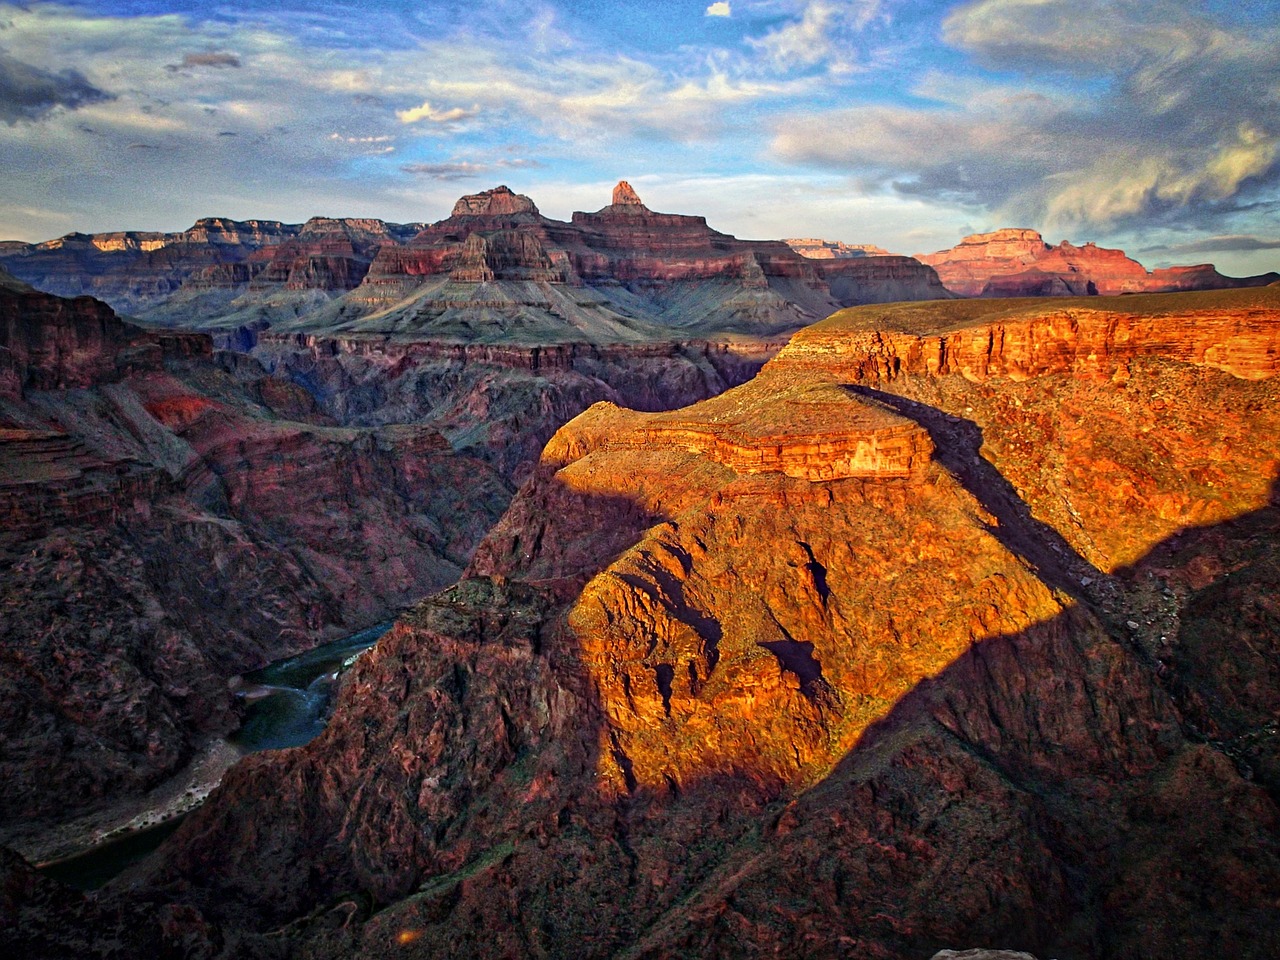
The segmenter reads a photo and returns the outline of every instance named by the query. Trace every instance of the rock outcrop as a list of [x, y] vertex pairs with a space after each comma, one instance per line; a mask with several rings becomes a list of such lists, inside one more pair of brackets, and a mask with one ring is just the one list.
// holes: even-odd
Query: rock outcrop
[[783, 241], [802, 256], [812, 259], [836, 259], [857, 258], [869, 256], [888, 256], [891, 252], [872, 244], [848, 244], [838, 241], [829, 241], [817, 238], [788, 238]]
[[688, 410], [656, 416], [597, 405], [563, 428], [458, 585], [415, 607], [350, 674], [329, 729], [305, 748], [246, 761], [180, 831], [138, 889], [241, 934], [243, 951], [311, 957], [433, 954], [445, 943], [454, 956], [929, 956], [958, 944], [991, 943], [1040, 956], [1155, 957], [1215, 951], [1262, 959], [1280, 950], [1273, 893], [1280, 885], [1280, 814], [1274, 727], [1278, 534], [1276, 435], [1280, 381], [1268, 365], [1279, 301], [1271, 290], [1032, 305], [977, 301], [857, 308], [803, 332], [751, 382]]
[[107, 305], [87, 297], [72, 301], [28, 290], [0, 287], [0, 396], [18, 399], [23, 389], [61, 389], [88, 386], [117, 379], [130, 367], [142, 368], [158, 366], [162, 351], [154, 339], [145, 337], [138, 328], [122, 323]]
[[1239, 279], [1222, 276], [1210, 264], [1149, 270], [1120, 250], [1101, 248], [1090, 242], [1078, 247], [1066, 241], [1054, 247], [1046, 243], [1038, 232], [1028, 229], [1004, 229], [993, 232], [968, 236], [956, 247], [928, 255], [916, 255], [918, 260], [935, 268], [947, 289], [962, 296], [1017, 297], [1107, 295], [1146, 292], [1151, 293], [1263, 286], [1280, 278], [1275, 274]]
[[626, 206], [643, 207], [640, 196], [631, 185], [624, 180], [619, 180], [617, 186], [613, 188], [613, 198], [611, 202], [615, 207]]
[[[1153, 296], [1107, 303], [1085, 298], [1004, 306], [969, 300], [917, 311], [909, 305], [838, 314], [806, 331], [804, 342], [779, 360], [780, 366], [823, 370], [837, 362], [859, 381], [876, 383], [981, 426], [984, 452], [1044, 521], [1072, 541], [1072, 548], [1107, 571], [1137, 561], [1155, 544], [1189, 523], [1209, 524], [1265, 505], [1276, 462], [1274, 446], [1256, 431], [1259, 405], [1280, 372], [1280, 331], [1275, 322], [1280, 303], [1275, 287], [1261, 289]], [[1036, 386], [1061, 381], [1070, 385], [1071, 399], [1043, 397]], [[1081, 423], [1076, 413], [1037, 414], [1046, 404], [1090, 411], [1096, 423]], [[1161, 375], [1170, 363], [1180, 374]], [[1211, 395], [1220, 381], [1224, 396]], [[1043, 460], [1052, 451], [1052, 468]]]
[[515, 193], [503, 185], [493, 189], [460, 198], [452, 209], [451, 217], [476, 216], [484, 217], [526, 214], [538, 215], [538, 209], [529, 197]]

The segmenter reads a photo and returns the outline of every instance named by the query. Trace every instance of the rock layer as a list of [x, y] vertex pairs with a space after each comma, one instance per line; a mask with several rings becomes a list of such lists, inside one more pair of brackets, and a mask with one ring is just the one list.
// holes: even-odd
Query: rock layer
[[[243, 763], [176, 837], [143, 888], [243, 934], [242, 952], [312, 957], [434, 954], [667, 957], [701, 955], [929, 956], [954, 944], [993, 943], [1040, 956], [1141, 958], [1214, 951], [1259, 958], [1275, 955], [1274, 892], [1280, 885], [1280, 806], [1269, 711], [1276, 700], [1274, 600], [1280, 511], [1274, 493], [1277, 378], [1249, 354], [1276, 323], [1274, 296], [1249, 292], [1132, 300], [1099, 323], [1063, 323], [1060, 304], [959, 303], [855, 309], [801, 334], [752, 382], [679, 414], [647, 415], [599, 405], [564, 427], [459, 584], [416, 608], [352, 671], [330, 728], [308, 747]], [[910, 468], [795, 475], [787, 450], [843, 434], [849, 444], [882, 434], [918, 439]], [[1176, 519], [1163, 511], [1211, 484], [1216, 498]], [[1127, 499], [1097, 486], [1116, 475], [1134, 487]], [[1248, 663], [1249, 684], [1230, 679]]]
[[1164, 292], [1262, 286], [1280, 280], [1278, 273], [1239, 279], [1221, 276], [1211, 264], [1148, 270], [1120, 250], [1101, 248], [1090, 242], [1078, 247], [1066, 241], [1054, 246], [1047, 244], [1038, 232], [1028, 229], [1009, 228], [966, 237], [956, 247], [928, 255], [917, 255], [917, 259], [935, 268], [947, 289], [963, 296], [1004, 297], [1108, 295], [1144, 292]]
[[149, 332], [122, 321], [104, 304], [87, 298], [71, 300], [0, 288], [0, 354], [8, 371], [0, 405], [0, 581], [4, 626], [0, 655], [0, 807], [4, 841], [47, 855], [54, 826], [136, 796], [179, 770], [203, 741], [233, 729], [239, 721], [227, 678], [332, 636], [386, 619], [406, 604], [453, 580], [510, 495], [509, 487], [482, 461], [457, 455], [438, 432], [423, 426], [340, 429], [319, 412], [309, 394], [244, 357], [214, 352], [207, 336]]
[[782, 242], [742, 241], [709, 228], [704, 218], [653, 213], [624, 180], [610, 205], [566, 223], [543, 217], [532, 200], [503, 186], [459, 199], [449, 218], [428, 226], [388, 224], [378, 220], [316, 218], [303, 225], [209, 219], [180, 234], [71, 236], [43, 244], [6, 247], [1, 259], [18, 275], [56, 294], [93, 294], [152, 323], [226, 330], [272, 326], [296, 331], [370, 334], [464, 342], [502, 340], [531, 344], [577, 340], [601, 342], [671, 340], [673, 328], [687, 335], [786, 333], [848, 304], [948, 295], [931, 270], [908, 258], [896, 258], [894, 277], [884, 286], [873, 270], [835, 283]]

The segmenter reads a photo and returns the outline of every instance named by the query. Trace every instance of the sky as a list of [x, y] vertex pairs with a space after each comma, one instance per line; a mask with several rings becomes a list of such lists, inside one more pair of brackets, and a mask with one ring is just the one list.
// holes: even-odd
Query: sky
[[912, 254], [948, 248], [967, 234], [1009, 226], [1038, 228], [1047, 240], [1120, 246], [1148, 266], [1212, 262], [1234, 276], [1280, 269], [1280, 0], [647, 0], [494, 0], [463, 4], [416, 0], [242, 0], [233, 4], [176, 0], [0, 3], [0, 239], [45, 240], [74, 231], [180, 230], [204, 215], [302, 222], [312, 216], [368, 216], [399, 222], [442, 220], [457, 197], [506, 183], [558, 219], [604, 206], [617, 179], [629, 179], [651, 210], [704, 215], [713, 227], [746, 238], [821, 237]]

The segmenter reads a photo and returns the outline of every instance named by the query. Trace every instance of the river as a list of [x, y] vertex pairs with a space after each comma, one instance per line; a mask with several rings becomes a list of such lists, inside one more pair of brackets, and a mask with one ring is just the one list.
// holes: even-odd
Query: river
[[[336, 677], [391, 627], [388, 622], [271, 664], [244, 676], [242, 690], [247, 700], [244, 720], [239, 730], [227, 742], [240, 756], [271, 749], [282, 749], [307, 743], [322, 731], [327, 722]], [[40, 866], [41, 872], [82, 891], [96, 889], [152, 853], [177, 827], [190, 810], [143, 829], [135, 830], [74, 855]]]

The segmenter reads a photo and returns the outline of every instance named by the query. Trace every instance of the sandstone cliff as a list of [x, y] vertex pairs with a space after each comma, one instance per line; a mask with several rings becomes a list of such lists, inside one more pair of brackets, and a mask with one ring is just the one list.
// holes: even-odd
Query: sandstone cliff
[[684, 411], [644, 414], [599, 404], [563, 428], [458, 585], [418, 606], [352, 672], [329, 730], [306, 748], [246, 761], [172, 842], [144, 888], [244, 937], [243, 952], [311, 957], [406, 955], [509, 956], [927, 956], [954, 944], [996, 943], [1042, 956], [1156, 958], [1181, 951], [1267, 958], [1280, 948], [1273, 904], [1280, 877], [1280, 794], [1274, 726], [1277, 569], [1275, 295], [1269, 290], [1159, 298], [1029, 304], [976, 301], [858, 308], [801, 333], [754, 381]]
[[794, 250], [807, 258], [816, 259], [834, 259], [857, 258], [869, 256], [885, 256], [890, 255], [889, 251], [872, 244], [848, 244], [837, 241], [829, 241], [818, 238], [788, 238], [783, 241]]
[[1218, 289], [1263, 286], [1280, 278], [1275, 274], [1239, 279], [1222, 276], [1209, 264], [1149, 271], [1120, 250], [1101, 248], [1090, 242], [1078, 247], [1066, 241], [1054, 246], [1045, 243], [1039, 232], [1027, 229], [1004, 229], [993, 232], [968, 236], [956, 247], [928, 255], [916, 255], [918, 260], [935, 268], [947, 289], [964, 296], [1002, 297], [1110, 295], [1128, 293]]

